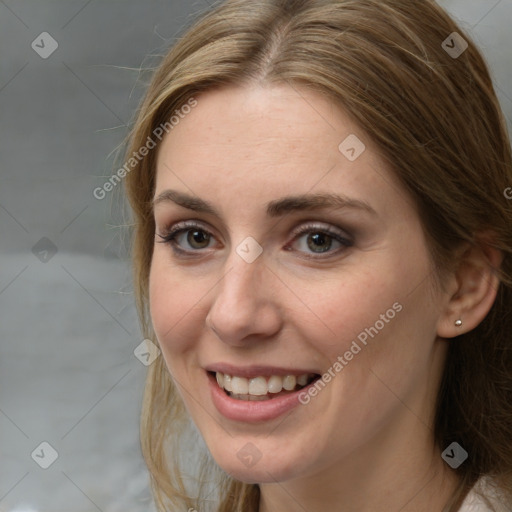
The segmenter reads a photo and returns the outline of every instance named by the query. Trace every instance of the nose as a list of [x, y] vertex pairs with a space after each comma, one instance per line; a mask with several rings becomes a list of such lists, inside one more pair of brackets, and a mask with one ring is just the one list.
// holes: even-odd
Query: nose
[[227, 271], [213, 291], [214, 295], [210, 309], [206, 319], [206, 324], [222, 342], [235, 346], [242, 346], [274, 336], [281, 329], [282, 315], [278, 300], [279, 294], [277, 288], [279, 281], [266, 265], [262, 253], [253, 263], [248, 263], [234, 251], [226, 265]]

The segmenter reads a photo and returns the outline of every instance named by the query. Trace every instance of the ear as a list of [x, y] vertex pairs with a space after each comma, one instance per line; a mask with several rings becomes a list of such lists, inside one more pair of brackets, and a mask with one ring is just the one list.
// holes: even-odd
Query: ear
[[[460, 258], [459, 263], [451, 278], [448, 301], [438, 321], [437, 328], [437, 335], [443, 338], [451, 338], [470, 331], [481, 323], [490, 310], [495, 300], [499, 284], [499, 279], [496, 273], [502, 262], [503, 258], [502, 252], [486, 243], [482, 242], [481, 245], [467, 247]], [[462, 324], [457, 327], [456, 320], [461, 320]]]

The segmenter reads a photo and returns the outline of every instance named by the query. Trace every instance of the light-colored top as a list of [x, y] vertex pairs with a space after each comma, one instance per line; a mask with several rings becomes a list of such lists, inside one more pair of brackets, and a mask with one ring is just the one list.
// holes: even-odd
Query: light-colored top
[[[480, 479], [466, 497], [458, 512], [511, 512], [510, 508], [503, 504], [502, 500], [499, 499], [493, 491], [491, 487], [487, 484], [485, 479]], [[482, 493], [492, 505], [494, 508], [490, 508], [489, 504], [481, 496]]]

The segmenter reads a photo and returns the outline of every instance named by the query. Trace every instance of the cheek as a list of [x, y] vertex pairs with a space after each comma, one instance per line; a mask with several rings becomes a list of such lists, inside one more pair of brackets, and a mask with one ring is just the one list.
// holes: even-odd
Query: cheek
[[[338, 340], [350, 341], [366, 328], [372, 326], [380, 319], [380, 315], [386, 313], [401, 296], [399, 281], [389, 268], [386, 272], [383, 264], [374, 270], [370, 268], [364, 271], [358, 271], [340, 275], [339, 279], [332, 279], [322, 286], [317, 287], [310, 285], [308, 290], [304, 292], [306, 297], [314, 293], [311, 310], [321, 319], [329, 339], [334, 343]], [[390, 316], [394, 316], [392, 310]], [[344, 347], [333, 347], [337, 349]]]
[[[382, 368], [392, 379], [399, 377], [395, 375], [396, 365], [406, 364], [426, 355], [421, 351], [427, 349], [426, 338], [433, 339], [434, 315], [432, 310], [432, 300], [425, 277], [430, 269], [428, 257], [418, 252], [416, 260], [407, 256], [407, 252], [389, 254], [375, 259], [374, 264], [366, 264], [363, 270], [347, 273], [322, 285], [312, 286], [302, 293], [314, 294], [310, 300], [311, 308], [320, 319], [324, 336], [318, 331], [313, 331], [310, 321], [313, 317], [309, 312], [303, 323], [309, 330], [309, 339], [318, 341], [331, 364], [348, 351], [347, 359], [359, 361], [367, 366]], [[418, 332], [424, 333], [424, 337], [419, 337]]]
[[200, 286], [191, 284], [188, 280], [181, 277], [178, 269], [169, 267], [162, 255], [154, 254], [149, 279], [149, 299], [151, 320], [156, 335], [165, 356], [169, 353], [177, 354], [187, 350], [193, 338], [190, 334], [190, 326], [201, 326], [199, 321], [195, 322], [193, 317], [198, 315], [198, 308], [204, 292]]
[[365, 414], [374, 414], [380, 409], [382, 414], [397, 401], [395, 395], [403, 397], [410, 396], [418, 388], [425, 384], [431, 363], [436, 321], [435, 300], [431, 293], [429, 277], [432, 268], [427, 255], [417, 251], [417, 259], [403, 256], [411, 253], [395, 254], [388, 262], [384, 262], [364, 277], [360, 276], [347, 284], [347, 291], [343, 293], [344, 309], [340, 306], [335, 329], [343, 342], [338, 347], [350, 360], [343, 372], [347, 378], [344, 385], [360, 397], [365, 395], [368, 408]]

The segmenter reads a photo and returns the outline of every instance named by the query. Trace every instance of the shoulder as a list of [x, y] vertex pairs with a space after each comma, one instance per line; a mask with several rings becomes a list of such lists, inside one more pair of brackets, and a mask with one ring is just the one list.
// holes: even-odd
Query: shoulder
[[458, 510], [458, 512], [510, 512], [511, 508], [503, 503], [503, 500], [500, 500], [498, 494], [493, 486], [487, 480], [482, 478], [475, 485], [471, 490]]

